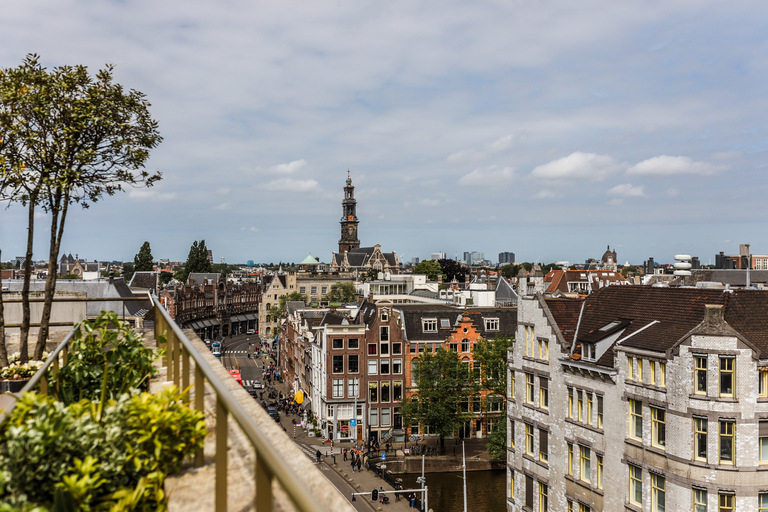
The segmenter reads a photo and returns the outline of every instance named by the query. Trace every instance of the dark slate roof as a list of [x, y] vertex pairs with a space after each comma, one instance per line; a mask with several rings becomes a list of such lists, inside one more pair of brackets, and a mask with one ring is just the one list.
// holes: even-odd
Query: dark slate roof
[[355, 320], [355, 323], [359, 323], [361, 322], [370, 327], [374, 322], [376, 318], [376, 314], [377, 308], [375, 304], [367, 301], [364, 301], [361, 305]]
[[578, 322], [579, 316], [583, 302], [583, 299], [545, 299], [546, 305], [553, 317], [564, 338], [567, 343], [572, 343]]
[[[717, 282], [736, 287], [746, 287], [746, 270], [732, 269], [734, 270], [714, 269], [698, 269], [692, 271], [691, 277], [686, 280], [686, 284], [693, 285], [699, 282]], [[750, 283], [768, 283], [768, 270], [750, 270]]]
[[[362, 267], [369, 261], [376, 247], [361, 247], [359, 248], [351, 249], [347, 254], [347, 259], [351, 267]], [[397, 266], [396, 258], [394, 253], [386, 253], [382, 252], [382, 254], [388, 263], [393, 266]], [[343, 260], [343, 254], [335, 254], [335, 264], [341, 264]]]
[[128, 285], [130, 287], [137, 288], [152, 289], [157, 290], [157, 285], [158, 273], [155, 271], [139, 271], [134, 273]]
[[348, 323], [351, 323], [348, 314], [341, 312], [337, 310], [332, 310], [326, 312], [319, 324], [320, 325], [341, 325], [345, 319]]
[[306, 305], [303, 301], [286, 301], [286, 310], [289, 315], [294, 313], [294, 312], [298, 310], [303, 309], [307, 306]]
[[[507, 336], [514, 336], [517, 328], [517, 309], [507, 308], [469, 308], [465, 311], [464, 315], [472, 320], [473, 325], [478, 332], [486, 339], [493, 339], [496, 335]], [[499, 318], [499, 331], [486, 331], [484, 318]]]
[[[464, 311], [454, 306], [445, 304], [398, 304], [393, 307], [402, 312], [406, 339], [417, 341], [437, 341], [442, 342], [449, 336], [452, 329]], [[437, 318], [438, 322], [438, 330], [434, 333], [427, 333], [423, 332], [422, 318]], [[448, 327], [443, 327], [442, 319], [448, 319]]]
[[752, 343], [760, 352], [760, 359], [768, 358], [768, 292], [752, 290], [738, 290], [726, 295], [727, 299], [727, 305], [725, 313], [725, 319], [727, 323]]
[[218, 283], [221, 278], [221, 273], [190, 273], [188, 277], [187, 283], [189, 286], [190, 280], [194, 280], [195, 285], [202, 285], [207, 278], [209, 283]]

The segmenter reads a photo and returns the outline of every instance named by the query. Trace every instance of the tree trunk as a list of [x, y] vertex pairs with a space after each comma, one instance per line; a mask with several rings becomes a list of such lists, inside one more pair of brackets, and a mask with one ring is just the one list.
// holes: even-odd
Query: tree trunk
[[45, 348], [47, 339], [49, 335], [49, 326], [53, 300], [57, 281], [57, 262], [68, 208], [69, 194], [65, 194], [63, 205], [61, 207], [61, 216], [59, 220], [59, 209], [55, 206], [61, 203], [61, 190], [57, 188], [52, 210], [51, 234], [48, 267], [48, 275], [46, 280], [45, 295], [38, 340], [35, 350], [35, 358], [41, 361]]
[[20, 361], [22, 364], [28, 362], [28, 338], [30, 329], [31, 317], [29, 297], [32, 263], [34, 232], [34, 217], [36, 201], [35, 197], [29, 198], [28, 215], [28, 233], [26, 257], [24, 267], [24, 277], [22, 291], [22, 308], [23, 312], [22, 323], [20, 330]]
[[[8, 364], [7, 346], [6, 348], [5, 331], [4, 306], [3, 300], [2, 285], [2, 279], [0, 276], [0, 367], [7, 367], [9, 363]], [[2, 251], [0, 249], [0, 261], [2, 261], [1, 255]]]

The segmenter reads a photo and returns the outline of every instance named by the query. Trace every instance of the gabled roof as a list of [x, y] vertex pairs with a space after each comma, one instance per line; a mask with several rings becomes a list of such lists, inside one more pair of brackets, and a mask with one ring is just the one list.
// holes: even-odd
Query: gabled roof
[[581, 299], [543, 299], [546, 305], [562, 335], [565, 342], [569, 345], [573, 342], [573, 338], [578, 324], [579, 315], [584, 301]]
[[152, 289], [156, 290], [158, 288], [157, 284], [158, 274], [156, 271], [136, 271], [128, 284], [129, 287], [136, 288]]
[[318, 265], [319, 263], [317, 259], [313, 257], [310, 253], [303, 261], [298, 264], [301, 265]]
[[[402, 320], [405, 331], [405, 335], [406, 339], [417, 341], [444, 341], [464, 311], [452, 305], [444, 304], [398, 304], [392, 307], [402, 312]], [[424, 332], [423, 328], [422, 319], [431, 319], [433, 318], [437, 319], [437, 332]]]
[[190, 273], [187, 280], [188, 285], [192, 279], [196, 285], [202, 285], [206, 279], [210, 283], [218, 283], [221, 278], [221, 273]]

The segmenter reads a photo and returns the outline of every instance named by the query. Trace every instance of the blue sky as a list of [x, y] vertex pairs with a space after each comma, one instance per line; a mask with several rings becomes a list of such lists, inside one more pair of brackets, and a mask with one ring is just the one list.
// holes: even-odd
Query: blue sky
[[[515, 251], [518, 261], [578, 261], [601, 256], [607, 245], [616, 248], [619, 260], [638, 264], [650, 256], [664, 263], [680, 252], [696, 255], [706, 264], [717, 252], [738, 253], [738, 243], [751, 243], [754, 254], [768, 254], [765, 198], [768, 187], [765, 170], [767, 135], [768, 15], [753, 2], [678, 1], [674, 2], [404, 1], [381, 2], [133, 1], [30, 0], [2, 3], [0, 67], [17, 67], [27, 53], [38, 53], [47, 67], [85, 63], [93, 71], [113, 63], [117, 82], [146, 94], [165, 141], [153, 152], [148, 168], [161, 171], [165, 179], [152, 189], [136, 189], [71, 214], [61, 249], [89, 259], [131, 259], [147, 239], [156, 258], [185, 259], [192, 241], [204, 239], [218, 261], [301, 261], [309, 252], [327, 262], [338, 245], [342, 190], [349, 167], [356, 190], [361, 242], [411, 257], [427, 258], [430, 252], [480, 251], [493, 261], [501, 251]], [[25, 253], [26, 213], [15, 205], [0, 212], [0, 242], [4, 259]], [[35, 258], [47, 255], [47, 217], [39, 214]]]

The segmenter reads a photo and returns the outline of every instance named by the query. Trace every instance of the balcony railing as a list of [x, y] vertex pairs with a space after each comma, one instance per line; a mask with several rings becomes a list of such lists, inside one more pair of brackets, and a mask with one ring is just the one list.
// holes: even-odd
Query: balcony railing
[[[332, 498], [315, 496], [309, 491], [315, 485], [307, 485], [307, 480], [296, 474], [273, 446], [273, 441], [268, 438], [181, 329], [170, 317], [154, 293], [150, 298], [155, 308], [155, 339], [165, 336], [166, 355], [162, 358], [161, 366], [167, 369], [167, 378], [183, 390], [192, 386], [193, 408], [205, 412], [205, 384], [214, 391], [216, 403], [215, 412], [215, 494], [214, 505], [217, 512], [227, 511], [228, 451], [229, 418], [233, 419], [255, 451], [255, 488], [254, 509], [258, 512], [273, 511], [273, 482], [277, 482], [295, 509], [301, 512], [350, 511], [340, 494]], [[48, 371], [51, 367], [54, 377], [59, 368], [60, 355], [65, 365], [69, 357], [69, 344], [77, 330], [73, 329], [49, 356], [42, 366], [22, 389], [21, 393], [35, 391], [48, 394]], [[7, 419], [15, 406], [16, 395], [0, 395], [0, 425]], [[204, 466], [204, 452], [199, 450], [193, 463], [197, 467]], [[303, 457], [300, 451], [296, 450], [299, 456]]]

